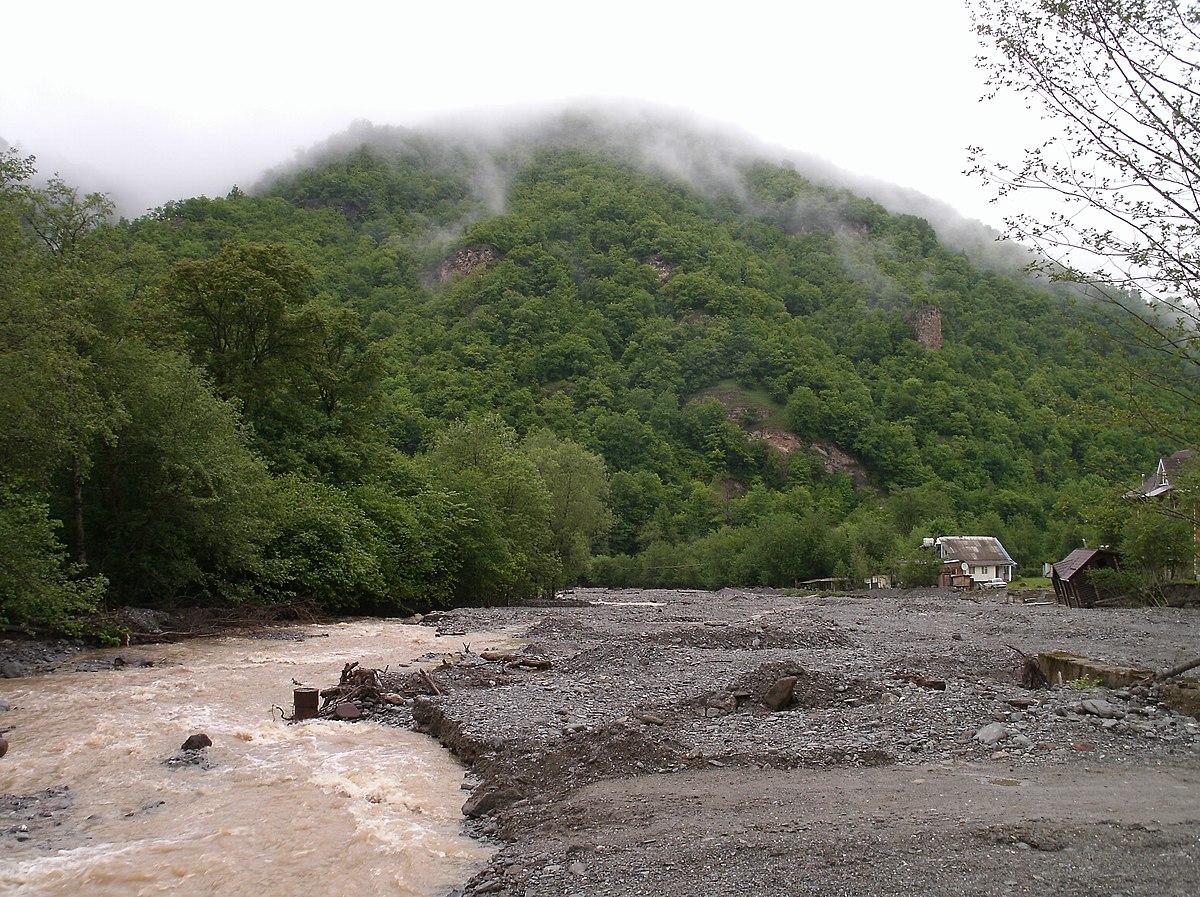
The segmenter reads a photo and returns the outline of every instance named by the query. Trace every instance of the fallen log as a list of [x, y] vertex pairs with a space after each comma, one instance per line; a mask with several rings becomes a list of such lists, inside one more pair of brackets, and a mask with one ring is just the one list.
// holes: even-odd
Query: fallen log
[[546, 658], [533, 655], [516, 654], [496, 651], [483, 651], [478, 655], [486, 661], [503, 663], [507, 665], [515, 665], [539, 670], [550, 669], [551, 661]]
[[1154, 681], [1163, 681], [1180, 675], [1200, 666], [1200, 657], [1197, 657], [1163, 670], [1154, 676]]

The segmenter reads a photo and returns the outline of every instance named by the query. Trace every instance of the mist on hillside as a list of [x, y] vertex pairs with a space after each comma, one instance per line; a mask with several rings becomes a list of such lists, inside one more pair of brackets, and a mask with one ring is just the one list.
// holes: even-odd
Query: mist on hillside
[[[418, 160], [423, 165], [467, 174], [481, 215], [502, 212], [511, 178], [542, 148], [575, 148], [612, 155], [630, 164], [686, 183], [708, 198], [730, 194], [752, 208], [743, 180], [746, 165], [756, 162], [791, 168], [816, 185], [848, 190], [895, 213], [912, 214], [928, 220], [944, 243], [992, 266], [1015, 272], [1028, 260], [1023, 248], [998, 241], [998, 232], [976, 220], [970, 220], [949, 205], [912, 189], [848, 172], [831, 161], [802, 151], [768, 144], [727, 124], [706, 120], [682, 110], [626, 103], [592, 101], [567, 108], [500, 112], [468, 111], [433, 119], [413, 128], [360, 121], [272, 166], [270, 153], [276, 152], [269, 141], [253, 142], [237, 156], [230, 149], [217, 153], [202, 150], [164, 160], [162, 166], [144, 166], [135, 174], [123, 173], [123, 160], [99, 156], [73, 160], [52, 149], [16, 145], [19, 152], [36, 154], [41, 178], [56, 174], [85, 192], [104, 192], [114, 201], [118, 215], [134, 218], [171, 200], [197, 195], [222, 196], [235, 186], [253, 185], [260, 192], [293, 173], [365, 145]], [[809, 197], [799, 200], [789, 214], [795, 227], [819, 226], [830, 213]]]
[[[490, 213], [502, 212], [511, 178], [542, 148], [572, 148], [607, 154], [646, 170], [687, 183], [706, 197], [732, 195], [750, 204], [743, 179], [746, 166], [756, 161], [791, 168], [816, 185], [847, 190], [872, 200], [892, 212], [919, 216], [929, 221], [943, 242], [976, 258], [1013, 271], [1028, 261], [1025, 249], [997, 241], [998, 232], [976, 220], [970, 220], [949, 205], [908, 188], [854, 174], [819, 156], [765, 143], [729, 125], [702, 119], [679, 110], [620, 104], [589, 103], [566, 110], [445, 117], [415, 129], [359, 121], [267, 172], [258, 183], [259, 190], [302, 169], [336, 157], [364, 145], [436, 166], [445, 165], [469, 174], [475, 196]], [[799, 200], [793, 215], [797, 222], [823, 216], [808, 199]]]

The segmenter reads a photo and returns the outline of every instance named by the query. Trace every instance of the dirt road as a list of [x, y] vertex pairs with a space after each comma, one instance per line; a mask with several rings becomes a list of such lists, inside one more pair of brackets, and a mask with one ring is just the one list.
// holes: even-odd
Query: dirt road
[[[1068, 651], [1121, 665], [1159, 668], [1200, 652], [1200, 610], [1167, 608], [1085, 611], [1007, 604], [1003, 592], [969, 596], [931, 592], [801, 597], [740, 592], [614, 592], [593, 590], [571, 593], [562, 607], [463, 609], [431, 616], [455, 662], [433, 673], [442, 695], [417, 699], [414, 718], [468, 762], [480, 781], [465, 807], [479, 833], [503, 844], [493, 863], [466, 885], [462, 893], [546, 897], [553, 895], [1016, 895], [1192, 895], [1200, 881], [1200, 725], [1161, 706], [1153, 690], [1089, 688], [1079, 682], [1033, 691], [1020, 686], [1021, 652]], [[502, 628], [520, 634], [519, 652], [552, 661], [544, 670], [482, 659], [463, 633]]]

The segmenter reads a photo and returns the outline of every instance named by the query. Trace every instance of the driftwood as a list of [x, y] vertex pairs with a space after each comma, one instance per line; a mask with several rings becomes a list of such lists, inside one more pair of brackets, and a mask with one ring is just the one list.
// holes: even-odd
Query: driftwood
[[1155, 681], [1163, 681], [1178, 676], [1195, 668], [1200, 667], [1200, 656], [1160, 671], [1153, 677]]
[[341, 674], [338, 685], [320, 692], [323, 703], [317, 715], [327, 717], [334, 716], [338, 705], [348, 703], [359, 705], [364, 702], [383, 703], [383, 693], [379, 670], [360, 667], [357, 661], [345, 665]]
[[1021, 685], [1029, 689], [1041, 689], [1049, 687], [1049, 681], [1042, 669], [1036, 657], [1030, 655], [1011, 645], [1005, 645], [1023, 658], [1021, 677]]
[[485, 661], [502, 663], [508, 665], [515, 665], [540, 670], [550, 669], [551, 661], [546, 658], [533, 655], [517, 654], [493, 651], [483, 651], [478, 655]]

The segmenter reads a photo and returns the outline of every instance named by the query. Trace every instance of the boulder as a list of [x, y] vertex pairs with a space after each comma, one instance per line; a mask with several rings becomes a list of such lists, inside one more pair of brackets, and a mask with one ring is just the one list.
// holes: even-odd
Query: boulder
[[1106, 700], [1100, 699], [1089, 699], [1081, 702], [1081, 709], [1085, 713], [1106, 719], [1123, 719], [1126, 715], [1124, 709]]
[[181, 747], [180, 751], [193, 751], [202, 750], [213, 745], [209, 736], [204, 733], [198, 733], [192, 735], [187, 738]]
[[493, 787], [480, 786], [468, 799], [463, 805], [462, 810], [463, 815], [472, 818], [478, 818], [488, 814], [498, 808], [515, 802], [521, 799], [521, 793], [514, 788], [510, 787], [497, 788]]
[[767, 690], [763, 697], [763, 704], [773, 711], [780, 711], [792, 703], [794, 687], [798, 680], [798, 676], [785, 676], [775, 681]]
[[2, 758], [7, 752], [9, 745], [6, 739], [0, 734], [0, 758]]

